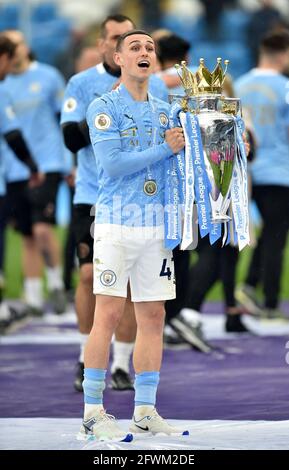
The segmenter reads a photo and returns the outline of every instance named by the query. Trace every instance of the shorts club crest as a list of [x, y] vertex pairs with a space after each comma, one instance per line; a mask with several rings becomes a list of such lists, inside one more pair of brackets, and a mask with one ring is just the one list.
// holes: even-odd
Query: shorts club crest
[[110, 287], [114, 285], [116, 281], [116, 274], [111, 270], [106, 270], [102, 272], [100, 276], [100, 282], [105, 286]]

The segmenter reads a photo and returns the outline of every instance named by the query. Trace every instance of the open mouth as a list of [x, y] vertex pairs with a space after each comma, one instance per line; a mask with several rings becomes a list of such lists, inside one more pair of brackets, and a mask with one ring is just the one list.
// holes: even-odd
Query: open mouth
[[150, 64], [149, 61], [145, 60], [143, 60], [139, 62], [138, 65], [140, 68], [149, 68]]

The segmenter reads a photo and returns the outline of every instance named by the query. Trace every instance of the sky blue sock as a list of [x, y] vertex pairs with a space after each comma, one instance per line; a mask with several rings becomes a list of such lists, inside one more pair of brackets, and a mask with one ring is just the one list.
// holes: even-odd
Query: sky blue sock
[[89, 404], [103, 404], [103, 391], [105, 388], [105, 381], [106, 371], [105, 369], [89, 368], [85, 368], [84, 370], [83, 393], [84, 391], [84, 403]]
[[135, 380], [134, 384], [135, 392], [135, 406], [148, 405], [155, 405], [156, 401], [156, 394], [159, 381], [159, 372], [153, 371], [148, 372], [142, 372], [135, 375]]

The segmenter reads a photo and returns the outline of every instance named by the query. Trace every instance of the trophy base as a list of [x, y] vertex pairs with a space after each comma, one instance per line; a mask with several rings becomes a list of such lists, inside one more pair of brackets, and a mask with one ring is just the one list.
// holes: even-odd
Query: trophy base
[[221, 215], [214, 215], [211, 219], [211, 223], [223, 223], [228, 222], [232, 220], [232, 218], [224, 214], [219, 214]]

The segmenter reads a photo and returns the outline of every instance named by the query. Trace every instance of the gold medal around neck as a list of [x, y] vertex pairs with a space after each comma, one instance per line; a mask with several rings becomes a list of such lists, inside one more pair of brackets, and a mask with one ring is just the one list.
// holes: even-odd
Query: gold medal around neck
[[143, 187], [144, 192], [146, 195], [151, 196], [155, 195], [157, 191], [157, 184], [155, 180], [146, 180]]

